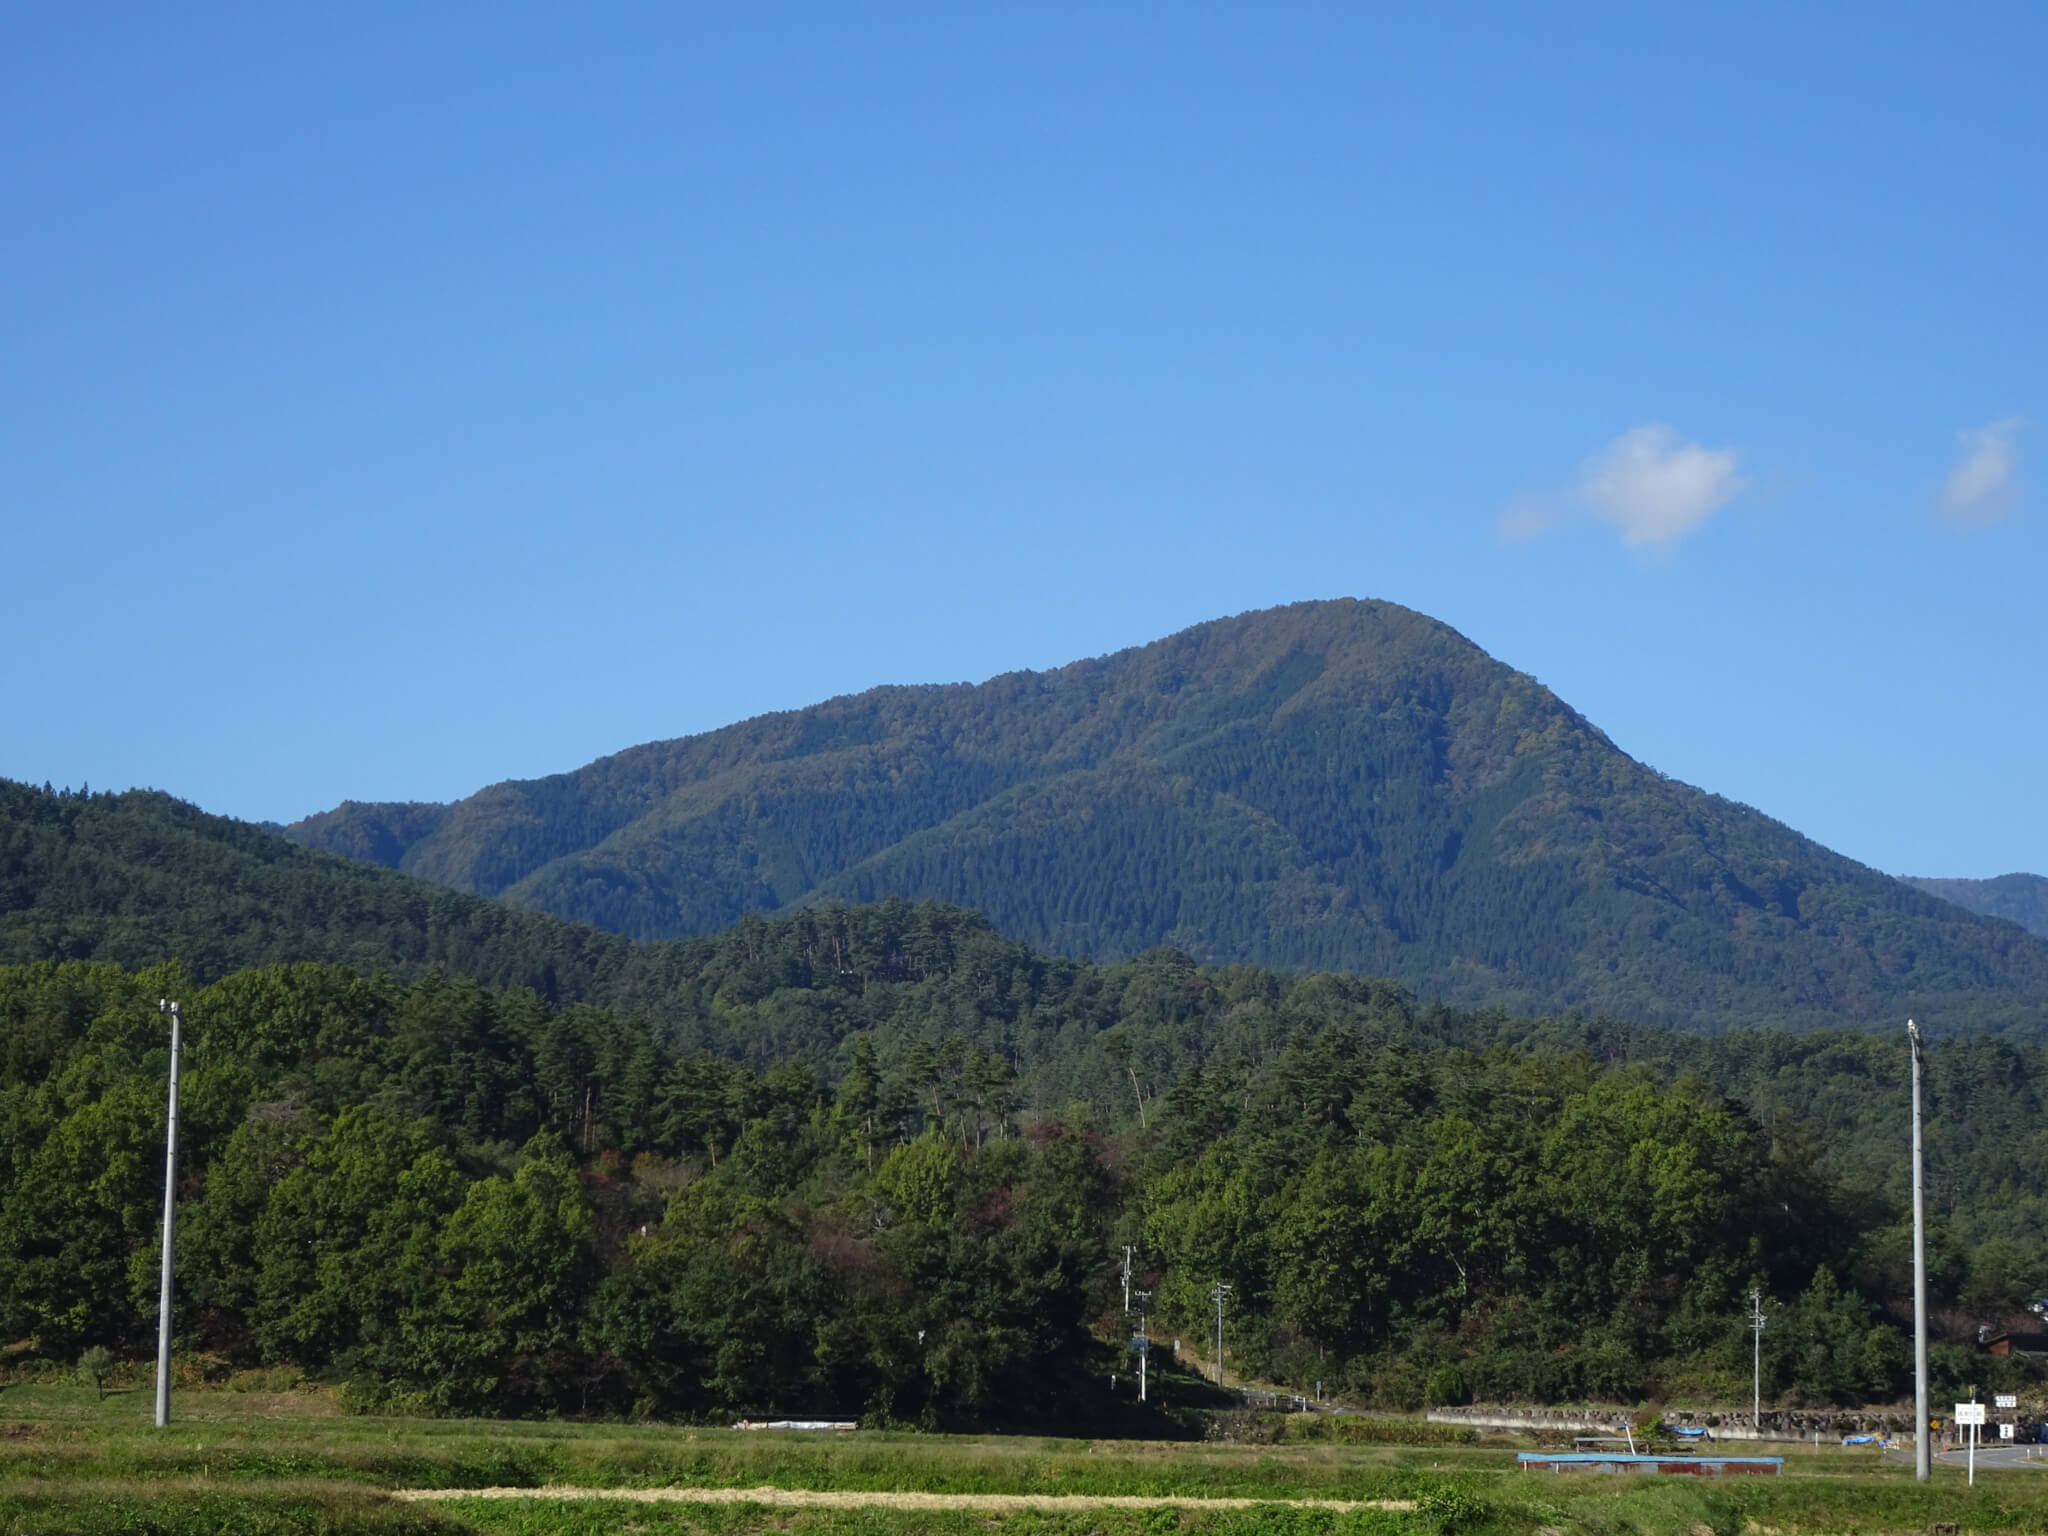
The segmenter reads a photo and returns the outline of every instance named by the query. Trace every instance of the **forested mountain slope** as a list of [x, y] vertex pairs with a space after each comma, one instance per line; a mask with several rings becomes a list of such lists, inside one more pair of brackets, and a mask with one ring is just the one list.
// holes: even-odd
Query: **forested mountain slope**
[[[130, 1276], [148, 1261], [165, 1060], [156, 997], [187, 1002], [191, 1284], [180, 1295], [182, 1335], [241, 1363], [285, 1363], [347, 1376], [363, 1400], [472, 1410], [732, 1412], [795, 1400], [950, 1422], [1065, 1411], [1102, 1364], [1090, 1339], [1113, 1241], [1138, 1241], [1169, 1327], [1198, 1324], [1217, 1274], [1239, 1286], [1232, 1351], [1279, 1379], [1334, 1378], [1371, 1400], [1410, 1405], [1435, 1371], [1457, 1366], [1476, 1391], [1547, 1397], [1674, 1390], [1734, 1394], [1747, 1383], [1741, 1290], [1755, 1278], [1776, 1298], [1766, 1383], [1831, 1399], [1896, 1391], [1903, 1348], [1884, 1320], [1905, 1293], [1902, 1033], [1742, 1031], [1717, 1039], [1595, 1020], [1421, 1006], [1392, 982], [1201, 964], [1171, 949], [1104, 966], [1038, 953], [963, 910], [898, 902], [748, 917], [722, 933], [646, 946], [307, 851], [155, 795], [55, 796], [6, 785], [0, 803], [0, 955], [36, 963], [0, 968], [0, 1333], [59, 1359], [96, 1340], [137, 1348], [148, 1332]], [[1949, 1039], [1932, 1053], [1929, 1141], [1937, 1296], [1974, 1319], [2001, 1318], [2048, 1280], [2048, 1208], [2040, 1199], [2048, 1046]], [[242, 966], [297, 954], [357, 956], [363, 966]], [[478, 986], [529, 971], [552, 990]], [[1943, 1383], [1976, 1364], [1959, 1348]]]
[[1824, 848], [1757, 812], [1665, 778], [1629, 757], [1556, 696], [1433, 620], [1390, 604], [1345, 600], [1244, 614], [1102, 659], [970, 685], [885, 688], [675, 741], [643, 745], [557, 777], [497, 785], [450, 806], [348, 804], [291, 828], [301, 842], [641, 938], [713, 931], [740, 917], [825, 900], [932, 899], [980, 909], [1006, 934], [1061, 952], [1117, 958], [1169, 943], [1203, 959], [1390, 975], [1427, 994], [1530, 1011], [1568, 1007], [1712, 1029], [1767, 1020], [1800, 1027], [1917, 1012], [1977, 1025], [2039, 1027], [2048, 1017], [2048, 942], [1960, 910]]
[[2048, 937], [2048, 878], [2028, 873], [2016, 873], [1985, 880], [1906, 877], [1906, 883], [1978, 914], [2013, 922], [2037, 935]]
[[546, 996], [579, 1001], [611, 996], [639, 951], [620, 937], [299, 847], [272, 831], [203, 813], [162, 793], [56, 794], [0, 778], [0, 963], [52, 960], [98, 960], [137, 968], [176, 960], [203, 981], [239, 968], [285, 961], [326, 961], [411, 977], [438, 968], [488, 984], [528, 986]]

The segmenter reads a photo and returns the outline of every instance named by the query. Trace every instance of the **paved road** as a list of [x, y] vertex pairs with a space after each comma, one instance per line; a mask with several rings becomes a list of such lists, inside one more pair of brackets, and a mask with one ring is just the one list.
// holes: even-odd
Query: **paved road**
[[[2002, 1469], [2029, 1468], [2048, 1471], [2048, 1445], [2008, 1445], [1994, 1441], [1980, 1444], [1976, 1453], [1977, 1469], [1993, 1468]], [[1965, 1449], [1941, 1452], [1935, 1459], [1945, 1465], [1968, 1466], [1968, 1455]]]

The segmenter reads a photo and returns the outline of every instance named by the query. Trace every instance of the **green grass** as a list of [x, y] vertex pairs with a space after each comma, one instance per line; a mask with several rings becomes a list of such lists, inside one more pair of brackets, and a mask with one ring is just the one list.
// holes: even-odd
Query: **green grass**
[[262, 1488], [226, 1488], [181, 1482], [166, 1484], [80, 1479], [57, 1485], [0, 1483], [0, 1531], [9, 1536], [95, 1536], [105, 1532], [126, 1536], [372, 1536], [467, 1536], [478, 1528], [435, 1506], [398, 1503], [371, 1489], [285, 1483]]
[[1032, 1536], [1406, 1536], [1422, 1528], [1404, 1515], [1375, 1511], [1346, 1514], [1288, 1509], [1214, 1512], [1105, 1510], [1070, 1513], [1033, 1513], [997, 1516], [955, 1511], [832, 1510], [770, 1511], [748, 1506], [652, 1506], [617, 1503], [568, 1506], [538, 1502], [457, 1504], [450, 1508], [480, 1531], [507, 1536], [743, 1536], [772, 1530], [782, 1536]]
[[[1929, 1487], [1914, 1484], [1910, 1469], [1834, 1448], [1787, 1447], [1784, 1478], [1708, 1480], [1518, 1473], [1511, 1442], [1433, 1446], [1309, 1442], [1261, 1446], [864, 1433], [830, 1437], [646, 1425], [379, 1419], [335, 1416], [320, 1394], [181, 1393], [168, 1431], [153, 1428], [146, 1393], [96, 1400], [90, 1388], [14, 1386], [0, 1393], [0, 1536], [80, 1533], [371, 1536], [625, 1536], [631, 1532], [695, 1536], [1379, 1536], [1457, 1532], [1462, 1536], [1693, 1536], [1918, 1536], [1939, 1521], [1969, 1533], [2048, 1533], [2048, 1471], [1984, 1471], [1970, 1491], [1958, 1470], [1942, 1467]], [[911, 1492], [1093, 1494], [1422, 1500], [1417, 1513], [1221, 1509], [1029, 1513], [507, 1500], [391, 1501], [385, 1489], [547, 1485], [623, 1488], [681, 1486]]]
[[225, 1394], [188, 1393], [174, 1404], [174, 1423], [166, 1432], [152, 1427], [148, 1402], [95, 1404], [90, 1388], [19, 1387], [0, 1394], [0, 1479], [337, 1479], [388, 1488], [536, 1487], [550, 1483], [613, 1487], [685, 1486], [975, 1493], [1001, 1492], [1359, 1498], [1408, 1497], [1409, 1473], [1446, 1453], [1433, 1447], [1370, 1455], [1348, 1444], [1255, 1446], [875, 1433], [831, 1436], [626, 1425], [259, 1415]]

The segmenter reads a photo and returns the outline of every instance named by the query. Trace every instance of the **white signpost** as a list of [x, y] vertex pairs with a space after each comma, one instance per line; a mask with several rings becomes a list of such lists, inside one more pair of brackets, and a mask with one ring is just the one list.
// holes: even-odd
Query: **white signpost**
[[1974, 1486], [1974, 1452], [1978, 1437], [1978, 1431], [1987, 1421], [1987, 1405], [1980, 1402], [1964, 1402], [1955, 1404], [1954, 1422], [1960, 1427], [1969, 1428], [1968, 1481], [1970, 1486]]
[[1995, 1407], [2002, 1410], [2017, 1409], [2017, 1398], [2015, 1394], [1997, 1394], [1994, 1400]]
[[2015, 1425], [2010, 1422], [2001, 1422], [1998, 1427], [2001, 1440], [2013, 1440], [2015, 1436]]

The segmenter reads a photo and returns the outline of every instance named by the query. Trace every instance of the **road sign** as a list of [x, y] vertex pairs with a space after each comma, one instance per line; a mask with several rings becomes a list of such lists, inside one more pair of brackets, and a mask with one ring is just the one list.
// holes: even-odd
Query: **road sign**
[[2015, 1438], [2015, 1426], [2010, 1422], [2002, 1422], [1998, 1425], [1999, 1437], [2003, 1440], [2011, 1440]]
[[1997, 1394], [1994, 1399], [1995, 1407], [2002, 1410], [2017, 1408], [2017, 1396], [2013, 1394]]
[[1986, 1405], [1980, 1402], [1962, 1402], [1955, 1405], [1954, 1423], [1960, 1426], [1981, 1426], [1987, 1422]]

